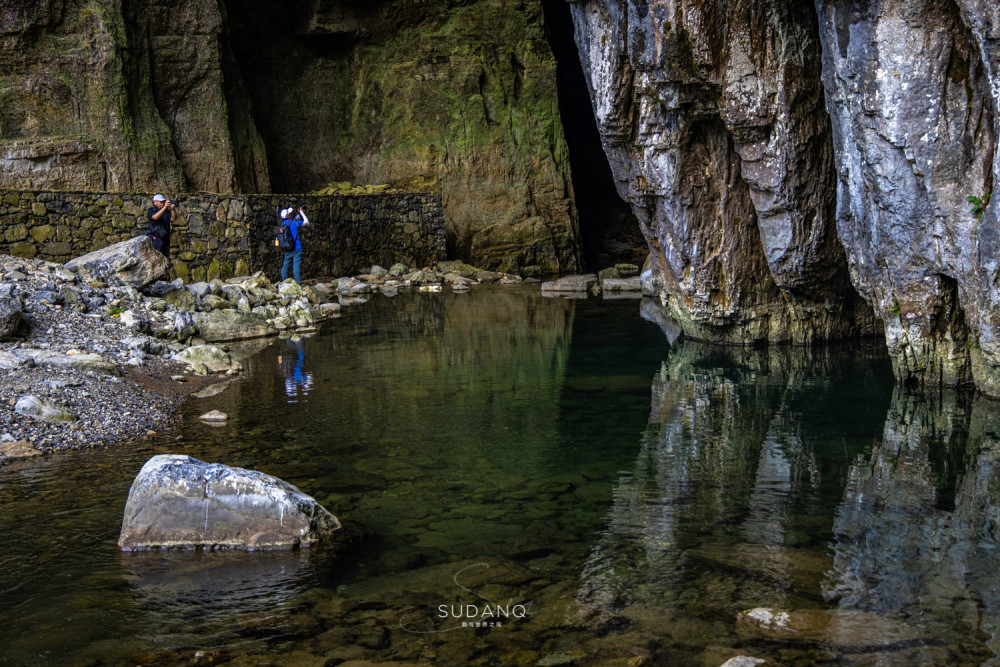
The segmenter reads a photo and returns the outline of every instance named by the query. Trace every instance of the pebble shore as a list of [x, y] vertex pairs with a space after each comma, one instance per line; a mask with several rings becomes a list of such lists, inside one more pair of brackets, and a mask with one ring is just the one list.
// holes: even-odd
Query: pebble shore
[[[170, 427], [176, 409], [188, 395], [240, 373], [240, 361], [227, 359], [226, 342], [206, 342], [209, 315], [254, 318], [274, 336], [316, 330], [323, 320], [339, 316], [340, 307], [362, 302], [375, 291], [391, 296], [400, 289], [440, 290], [444, 286], [459, 292], [481, 282], [521, 283], [520, 277], [482, 271], [452, 261], [432, 270], [410, 272], [406, 267], [374, 268], [367, 275], [312, 282], [307, 288], [288, 281], [274, 285], [261, 274], [186, 286], [180, 281], [155, 283], [141, 292], [127, 285], [109, 285], [88, 275], [66, 270], [61, 264], [0, 255], [0, 299], [19, 305], [21, 323], [0, 343], [0, 463], [63, 450], [79, 450], [145, 438]], [[62, 417], [44, 418], [37, 413], [38, 405], [65, 413]], [[191, 323], [201, 321], [203, 332]], [[212, 355], [223, 357], [220, 365]]]

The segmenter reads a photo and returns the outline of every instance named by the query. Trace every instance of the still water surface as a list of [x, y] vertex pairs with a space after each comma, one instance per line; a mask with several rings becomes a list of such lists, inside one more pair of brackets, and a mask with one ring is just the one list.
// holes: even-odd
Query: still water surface
[[[530, 288], [480, 288], [468, 294], [406, 294], [353, 307], [325, 334], [274, 343], [246, 360], [246, 377], [219, 395], [185, 404], [180, 426], [146, 443], [5, 466], [0, 476], [0, 664], [287, 664], [332, 664], [353, 659], [408, 661], [427, 664], [719, 664], [740, 653], [768, 659], [770, 664], [983, 664], [999, 656], [1000, 410], [995, 402], [954, 393], [917, 398], [895, 388], [887, 359], [877, 344], [822, 349], [732, 350], [668, 340], [649, 304], [627, 301], [546, 299]], [[117, 553], [116, 542], [128, 487], [143, 461], [165, 451], [274, 473], [308, 492], [363, 535], [344, 553]], [[758, 606], [788, 613], [787, 628], [762, 628], [743, 613]], [[196, 416], [213, 408], [231, 415], [223, 428], [199, 423]]]

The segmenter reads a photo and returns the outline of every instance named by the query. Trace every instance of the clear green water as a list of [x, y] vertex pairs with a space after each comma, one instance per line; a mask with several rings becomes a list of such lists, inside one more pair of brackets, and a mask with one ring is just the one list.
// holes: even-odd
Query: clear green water
[[[997, 533], [1000, 520], [1000, 408], [991, 401], [949, 393], [919, 399], [894, 388], [888, 361], [876, 345], [858, 344], [821, 350], [730, 350], [683, 342], [670, 347], [662, 330], [639, 317], [639, 302], [545, 299], [530, 289], [479, 288], [468, 294], [407, 294], [351, 308], [327, 333], [298, 341], [279, 341], [246, 360], [247, 376], [216, 397], [189, 401], [180, 426], [151, 442], [4, 466], [0, 481], [0, 664], [331, 664], [359, 660], [438, 664], [717, 665], [738, 654], [763, 657], [771, 664], [982, 664], [1000, 655]], [[262, 470], [297, 484], [361, 533], [345, 553], [119, 553], [115, 546], [128, 486], [145, 459], [165, 451]], [[788, 613], [788, 629], [761, 628], [742, 613], [757, 606]], [[196, 417], [213, 408], [231, 415], [226, 427], [203, 425]]]

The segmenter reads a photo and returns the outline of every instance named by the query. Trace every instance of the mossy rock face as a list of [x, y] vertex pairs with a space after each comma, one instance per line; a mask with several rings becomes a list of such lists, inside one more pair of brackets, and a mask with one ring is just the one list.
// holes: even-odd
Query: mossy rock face
[[[539, 264], [566, 272], [578, 268], [576, 215], [570, 182], [568, 154], [556, 97], [556, 63], [544, 33], [540, 0], [514, 4], [498, 0], [478, 0], [454, 6], [433, 3], [416, 6], [402, 0], [364, 4], [318, 3], [307, 21], [291, 17], [282, 7], [258, 0], [229, 8], [234, 34], [233, 46], [237, 60], [253, 58], [256, 67], [244, 71], [253, 98], [272, 112], [259, 120], [268, 148], [275, 191], [365, 196], [402, 189], [442, 193], [450, 254], [485, 268]], [[316, 35], [341, 37], [343, 48], [325, 53], [320, 67], [301, 32], [306, 27]], [[479, 238], [488, 228], [490, 237], [517, 237], [517, 242], [500, 249]], [[528, 235], [514, 232], [525, 220], [546, 222]]]
[[[224, 86], [224, 71], [231, 59], [225, 53], [223, 14], [214, 0], [191, 0], [181, 3], [148, 3], [140, 10], [121, 3], [63, 3], [4, 0], [4, 40], [0, 47], [0, 101], [0, 152], [7, 160], [0, 181], [0, 188], [102, 191], [204, 190], [222, 192], [270, 190], [264, 148], [248, 111], [251, 107], [242, 85]], [[44, 216], [43, 204], [32, 213]], [[30, 69], [15, 63], [31, 63]]]

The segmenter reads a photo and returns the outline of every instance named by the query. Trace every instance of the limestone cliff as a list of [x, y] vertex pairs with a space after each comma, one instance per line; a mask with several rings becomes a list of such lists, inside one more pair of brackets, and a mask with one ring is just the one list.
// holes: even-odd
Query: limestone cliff
[[866, 3], [817, 0], [815, 6], [790, 0], [715, 2], [693, 0], [638, 2], [587, 0], [573, 4], [576, 37], [604, 144], [621, 192], [639, 215], [653, 253], [653, 282], [688, 335], [721, 342], [807, 341], [884, 331], [899, 380], [922, 384], [961, 384], [972, 380], [991, 393], [1000, 394], [1000, 318], [996, 318], [1000, 267], [996, 200], [978, 217], [966, 198], [989, 195], [1000, 169], [996, 147], [1000, 82], [1000, 8], [985, 0], [882, 0]]
[[223, 192], [269, 189], [264, 150], [248, 113], [247, 94], [226, 77], [224, 22], [218, 3], [201, 0], [137, 0], [125, 3], [100, 0], [6, 0], [0, 8], [0, 188], [111, 190], [207, 190]]
[[371, 183], [408, 181], [442, 192], [452, 255], [490, 268], [543, 272], [579, 269], [579, 244], [568, 157], [555, 90], [555, 60], [545, 39], [540, 0], [480, 0], [451, 4], [429, 0], [364, 3], [347, 0], [247, 0], [227, 3], [222, 0], [7, 0], [0, 7], [0, 188], [118, 191], [306, 192], [336, 180]]
[[541, 272], [574, 270], [580, 262], [567, 148], [556, 98], [556, 63], [544, 34], [540, 0], [478, 0], [453, 4], [426, 0], [370, 3], [350, 2], [275, 3], [265, 0], [230, 3], [234, 51], [250, 89], [259, 126], [267, 144], [276, 191], [305, 192], [335, 180], [362, 183], [418, 183], [441, 191], [451, 254], [478, 265], [502, 269], [532, 267]]

